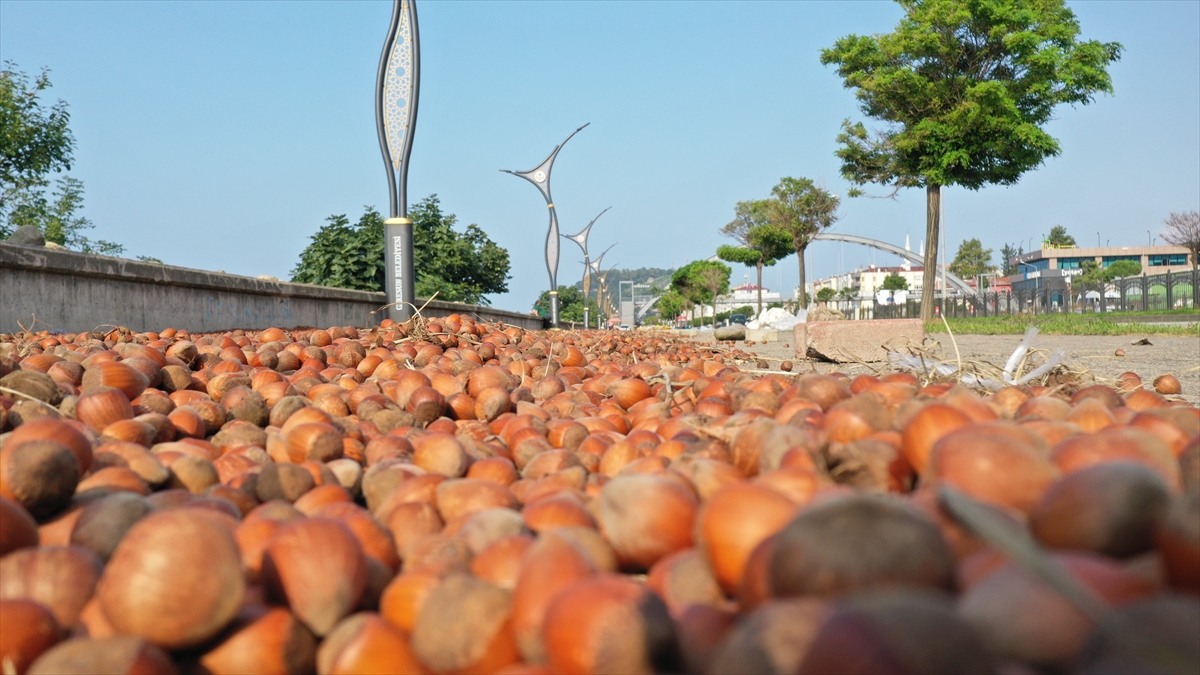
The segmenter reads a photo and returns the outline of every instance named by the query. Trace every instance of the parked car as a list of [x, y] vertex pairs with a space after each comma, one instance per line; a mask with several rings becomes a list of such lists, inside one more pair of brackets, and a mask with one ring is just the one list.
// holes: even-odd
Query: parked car
[[627, 324], [621, 324], [618, 329], [625, 331], [630, 330], [630, 326]]
[[745, 314], [736, 313], [729, 316], [728, 322], [730, 325], [735, 324], [740, 324], [745, 325], [747, 321]]

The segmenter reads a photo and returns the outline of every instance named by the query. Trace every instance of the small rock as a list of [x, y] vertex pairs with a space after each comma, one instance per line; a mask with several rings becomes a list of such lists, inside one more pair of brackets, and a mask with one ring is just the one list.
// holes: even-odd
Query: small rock
[[[794, 365], [792, 361], [785, 361], [780, 364], [780, 369], [785, 372], [789, 372], [793, 370]], [[789, 345], [785, 345], [786, 348]]]
[[813, 307], [809, 309], [807, 316], [807, 322], [813, 322], [843, 320], [846, 318], [844, 314], [837, 310], [823, 307]]
[[8, 241], [15, 244], [30, 246], [45, 246], [46, 242], [45, 238], [41, 230], [34, 226], [26, 225], [18, 228], [9, 236]]
[[739, 340], [744, 340], [746, 335], [746, 331], [745, 327], [739, 324], [729, 326], [716, 329], [714, 333], [714, 338], [716, 341]]
[[1125, 350], [1121, 349], [1116, 349], [1114, 353], [1115, 357], [1124, 357], [1126, 354]]
[[769, 369], [769, 364], [765, 361], [760, 360], [756, 364], [756, 368], [762, 370]]

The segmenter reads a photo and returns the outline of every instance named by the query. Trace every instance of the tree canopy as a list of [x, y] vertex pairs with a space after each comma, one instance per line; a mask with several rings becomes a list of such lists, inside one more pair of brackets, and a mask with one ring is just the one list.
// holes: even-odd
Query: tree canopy
[[755, 267], [757, 274], [758, 297], [757, 312], [762, 313], [762, 267], [768, 267], [792, 252], [792, 241], [786, 232], [772, 224], [770, 220], [771, 200], [756, 200], [738, 202], [735, 208], [735, 219], [723, 227], [720, 232], [738, 242], [740, 246], [721, 245], [716, 254], [722, 260]]
[[1197, 269], [1197, 263], [1200, 256], [1200, 212], [1192, 210], [1183, 212], [1171, 212], [1164, 222], [1165, 226], [1161, 236], [1167, 243], [1186, 248], [1190, 251], [1193, 269]]
[[51, 87], [47, 69], [43, 70], [33, 82], [11, 62], [6, 62], [0, 73], [0, 184], [6, 188], [41, 178], [51, 173], [71, 169], [75, 140], [68, 126], [70, 118], [65, 101], [60, 100], [46, 108], [39, 99], [42, 92]]
[[784, 177], [772, 190], [773, 199], [768, 203], [769, 222], [790, 238], [793, 250], [797, 255], [798, 260], [800, 303], [802, 307], [808, 304], [805, 288], [806, 275], [805, 271], [804, 254], [814, 235], [829, 227], [838, 220], [839, 198], [807, 178]]
[[1108, 267], [1103, 270], [1105, 281], [1110, 281], [1117, 278], [1122, 278], [1136, 276], [1141, 274], [1142, 268], [1139, 262], [1129, 260], [1119, 260], [1111, 263]]
[[896, 291], [909, 289], [908, 282], [906, 278], [897, 273], [893, 273], [883, 279], [881, 287], [884, 290]]
[[[574, 286], [558, 286], [559, 302], [559, 317], [561, 322], [576, 323], [582, 323], [584, 318], [584, 304], [582, 291]], [[533, 308], [542, 317], [550, 317], [550, 298], [549, 291], [543, 291], [535, 302]], [[589, 297], [588, 306], [591, 321], [594, 325], [595, 319], [598, 315], [596, 300]]]
[[716, 298], [728, 292], [731, 269], [720, 261], [697, 260], [679, 268], [672, 276], [671, 289], [680, 295], [688, 305], [697, 304], [711, 304], [715, 313]]
[[932, 319], [942, 185], [956, 185], [975, 190], [990, 184], [1014, 185], [1023, 174], [1061, 152], [1058, 142], [1043, 129], [1059, 104], [1089, 104], [1097, 94], [1113, 92], [1107, 66], [1119, 58], [1122, 48], [1117, 42], [1079, 41], [1080, 25], [1063, 0], [898, 0], [905, 14], [892, 33], [868, 36], [848, 35], [820, 53], [825, 65], [835, 65], [847, 88], [854, 89], [863, 114], [885, 125], [872, 133], [861, 123], [844, 122], [836, 154], [842, 161], [842, 175], [856, 185], [878, 184], [901, 188], [925, 187], [927, 195], [926, 253], [921, 318]]
[[1047, 236], [1047, 242], [1052, 246], [1064, 248], [1073, 248], [1078, 246], [1074, 237], [1068, 234], [1066, 228], [1061, 225], [1054, 225]]
[[965, 279], [969, 279], [989, 272], [994, 269], [991, 259], [992, 255], [992, 249], [984, 249], [978, 237], [962, 241], [954, 260], [949, 266], [950, 271]]
[[660, 315], [663, 319], [673, 323], [686, 307], [687, 303], [683, 296], [675, 289], [671, 289], [662, 294], [659, 298], [656, 305]]
[[[497, 245], [475, 224], [469, 225], [465, 232], [454, 231], [456, 217], [452, 214], [442, 214], [437, 196], [430, 195], [413, 206], [408, 215], [414, 222], [414, 246], [415, 294], [426, 299], [436, 293], [439, 300], [488, 305], [486, 294], [506, 292], [509, 275], [509, 253]], [[301, 254], [301, 259], [292, 273], [292, 281], [360, 290], [383, 291], [385, 286], [384, 230], [383, 217], [371, 207], [365, 207], [365, 213], [352, 227], [345, 215], [329, 216], [326, 224], [311, 238], [312, 242]]]
[[[46, 69], [33, 82], [11, 62], [6, 62], [0, 72], [0, 238], [5, 238], [18, 228], [27, 225], [41, 229], [46, 241], [83, 252], [115, 255], [125, 251], [122, 245], [103, 240], [90, 240], [82, 231], [95, 227], [90, 220], [78, 213], [83, 207], [83, 182], [62, 173], [70, 169], [76, 141], [68, 126], [70, 118], [66, 102], [60, 100], [46, 108], [40, 97], [51, 85]], [[55, 187], [51, 188], [50, 176], [57, 173]]]
[[1016, 258], [1023, 254], [1023, 250], [1022, 246], [1005, 243], [1001, 251], [1001, 273], [1006, 276], [1017, 274], [1019, 271], [1019, 266], [1016, 261]]

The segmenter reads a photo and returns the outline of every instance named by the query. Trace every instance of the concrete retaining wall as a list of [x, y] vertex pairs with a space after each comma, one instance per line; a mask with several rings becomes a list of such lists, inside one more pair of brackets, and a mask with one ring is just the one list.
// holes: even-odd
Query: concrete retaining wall
[[[155, 330], [171, 327], [197, 332], [306, 326], [377, 326], [383, 313], [373, 313], [386, 303], [385, 294], [274, 281], [124, 259], [0, 242], [0, 332], [15, 332], [23, 325], [31, 330], [58, 329], [69, 331], [91, 330], [100, 325], [122, 325], [136, 331]], [[539, 317], [489, 307], [434, 301], [422, 313], [429, 317], [459, 313], [534, 329], [543, 327]]]

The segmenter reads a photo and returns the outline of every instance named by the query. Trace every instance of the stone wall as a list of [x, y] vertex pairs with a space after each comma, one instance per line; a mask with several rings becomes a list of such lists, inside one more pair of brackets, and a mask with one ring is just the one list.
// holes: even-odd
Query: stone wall
[[[351, 325], [362, 327], [377, 325], [384, 315], [377, 311], [385, 302], [385, 294], [274, 281], [131, 260], [0, 242], [0, 332], [13, 332], [21, 328], [72, 331], [90, 330], [103, 325], [122, 325], [138, 332], [172, 327], [197, 332], [307, 326], [323, 327]], [[434, 301], [422, 313], [428, 317], [459, 313], [533, 329], [543, 327], [540, 317], [495, 308]]]

